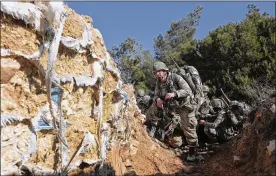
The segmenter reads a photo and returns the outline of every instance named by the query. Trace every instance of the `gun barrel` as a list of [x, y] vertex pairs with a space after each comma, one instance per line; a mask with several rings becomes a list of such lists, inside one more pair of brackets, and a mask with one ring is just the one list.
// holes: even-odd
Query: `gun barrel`
[[226, 106], [230, 107], [229, 106], [228, 102], [224, 99], [224, 97], [221, 98], [222, 100], [226, 105]]
[[173, 61], [177, 68], [178, 69], [180, 69], [179, 65], [178, 65], [174, 59], [170, 57]]
[[225, 100], [228, 105], [229, 105], [231, 101], [227, 96], [222, 89], [221, 87], [220, 90], [221, 91], [224, 98], [224, 102]]

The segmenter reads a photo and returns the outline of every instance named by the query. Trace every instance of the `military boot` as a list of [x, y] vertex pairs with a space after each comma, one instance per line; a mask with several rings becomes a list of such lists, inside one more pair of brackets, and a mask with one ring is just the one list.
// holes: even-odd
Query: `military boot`
[[194, 146], [190, 146], [189, 148], [188, 155], [186, 159], [188, 162], [194, 162], [196, 159], [196, 147]]

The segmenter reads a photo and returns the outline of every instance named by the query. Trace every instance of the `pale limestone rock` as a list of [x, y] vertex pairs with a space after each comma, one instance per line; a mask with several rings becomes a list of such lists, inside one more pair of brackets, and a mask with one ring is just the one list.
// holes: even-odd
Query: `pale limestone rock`
[[136, 154], [138, 150], [139, 149], [131, 144], [130, 147], [130, 155], [136, 155]]
[[9, 59], [1, 59], [1, 84], [4, 83], [8, 83], [10, 80], [20, 68], [20, 65], [16, 60], [8, 58]]

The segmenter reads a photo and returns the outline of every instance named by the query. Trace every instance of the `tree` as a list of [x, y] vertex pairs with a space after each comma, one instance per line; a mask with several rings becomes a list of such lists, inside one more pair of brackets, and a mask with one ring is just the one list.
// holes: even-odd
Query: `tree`
[[196, 29], [196, 27], [199, 23], [201, 12], [203, 8], [197, 5], [193, 12], [189, 13], [186, 18], [182, 18], [182, 19], [176, 22], [172, 22], [170, 26], [170, 28], [163, 37], [160, 33], [154, 40], [154, 47], [155, 51], [156, 59], [162, 61], [168, 65], [173, 65], [173, 61], [170, 59], [172, 58], [178, 63], [181, 65], [185, 64], [181, 58], [182, 53], [186, 50], [186, 52], [189, 52], [197, 47], [194, 46], [195, 42], [194, 43], [193, 39]]
[[140, 44], [134, 39], [130, 37], [120, 44], [120, 46], [113, 46], [110, 52], [116, 63], [119, 70], [120, 70], [122, 79], [124, 83], [126, 83], [133, 84], [136, 89], [137, 89], [141, 88], [145, 90], [149, 90], [152, 85], [153, 76], [152, 73], [152, 56], [151, 56], [149, 51], [144, 50]]
[[269, 84], [276, 86], [276, 68], [275, 35], [275, 17], [271, 17], [267, 13], [261, 14], [255, 5], [248, 5], [248, 12], [245, 19], [239, 23], [229, 23], [210, 32], [208, 36], [202, 40], [196, 41], [196, 50], [199, 54], [191, 51], [186, 53], [190, 56], [186, 58], [183, 53], [182, 59], [190, 65], [196, 66], [204, 82], [211, 86], [213, 95], [216, 95], [218, 88], [223, 88], [232, 99], [244, 99], [252, 102], [253, 95], [248, 94], [246, 90], [250, 88], [259, 77], [266, 78]]

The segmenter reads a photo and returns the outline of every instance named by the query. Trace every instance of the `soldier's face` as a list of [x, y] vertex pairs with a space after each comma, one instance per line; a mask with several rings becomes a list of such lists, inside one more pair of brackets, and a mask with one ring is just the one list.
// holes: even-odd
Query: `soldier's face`
[[166, 81], [167, 72], [163, 70], [157, 70], [159, 71], [155, 71], [154, 74], [157, 78], [159, 78], [162, 82], [165, 81]]

